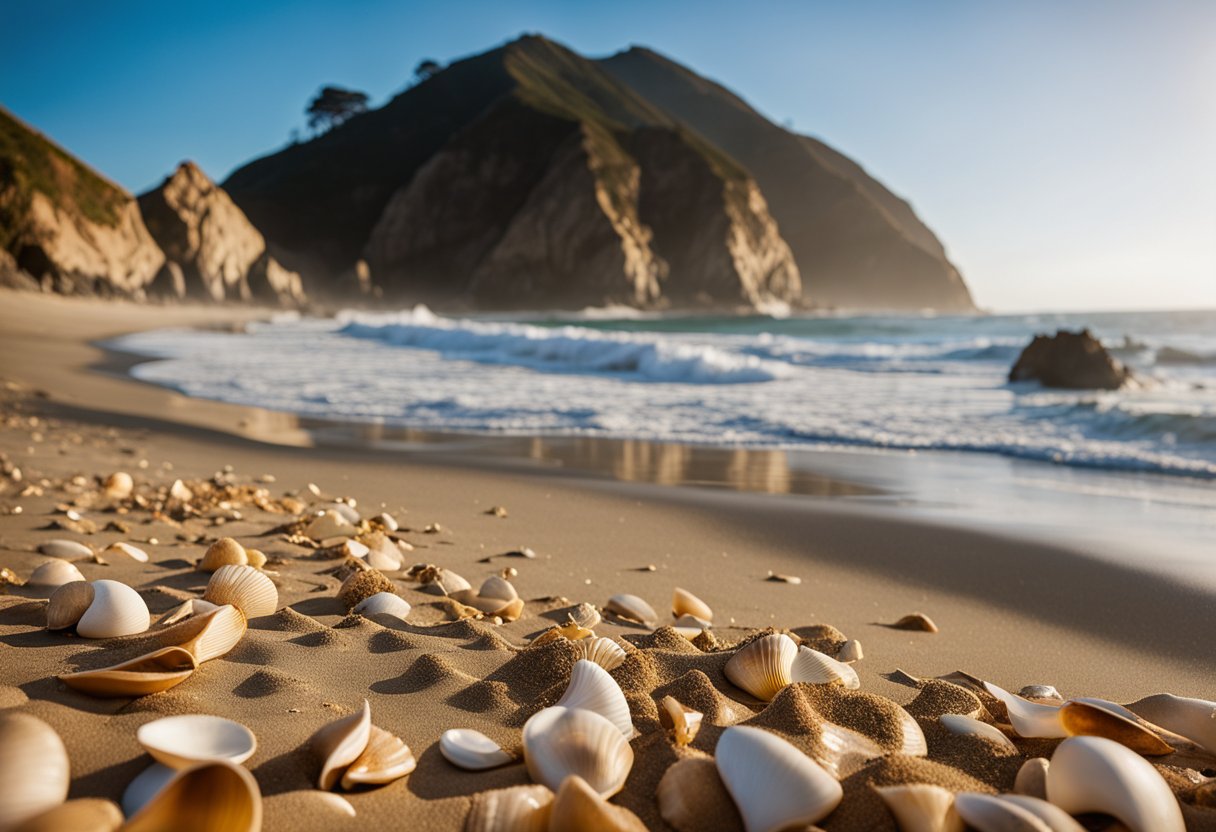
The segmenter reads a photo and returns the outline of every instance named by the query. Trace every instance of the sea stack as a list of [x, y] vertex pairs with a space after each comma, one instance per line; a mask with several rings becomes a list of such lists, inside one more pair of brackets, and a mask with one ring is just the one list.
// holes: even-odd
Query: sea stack
[[1127, 384], [1132, 378], [1131, 371], [1114, 358], [1086, 328], [1077, 333], [1059, 329], [1054, 336], [1037, 335], [1022, 352], [1010, 372], [1008, 381], [1037, 381], [1044, 386], [1054, 388], [1115, 390]]

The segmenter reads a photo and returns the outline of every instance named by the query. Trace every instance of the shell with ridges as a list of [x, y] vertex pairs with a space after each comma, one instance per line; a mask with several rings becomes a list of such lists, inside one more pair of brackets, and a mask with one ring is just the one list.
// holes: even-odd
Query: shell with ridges
[[342, 775], [341, 784], [343, 789], [349, 790], [359, 785], [377, 785], [389, 783], [407, 775], [416, 768], [416, 760], [410, 749], [401, 739], [387, 731], [371, 725], [369, 741], [362, 752]]
[[246, 565], [248, 560], [245, 548], [233, 538], [223, 537], [211, 544], [205, 552], [197, 567], [201, 571], [214, 572], [224, 566], [233, 565]]
[[274, 613], [278, 606], [278, 592], [274, 584], [268, 576], [254, 568], [246, 565], [227, 565], [216, 570], [209, 581], [203, 597], [207, 601], [219, 605], [229, 604], [235, 607], [250, 619]]
[[46, 562], [34, 569], [27, 583], [30, 587], [43, 587], [53, 589], [73, 582], [86, 581], [85, 577], [73, 563], [60, 559], [55, 559]]
[[954, 809], [968, 826], [978, 832], [1052, 832], [1051, 828], [1027, 810], [1015, 804], [1003, 801], [994, 796], [972, 792], [965, 792], [955, 795]]
[[610, 803], [602, 797], [580, 777], [572, 775], [561, 784], [551, 805], [550, 832], [582, 832], [587, 829], [599, 832], [647, 832], [647, 826], [630, 810]]
[[72, 688], [97, 697], [138, 697], [167, 690], [181, 683], [192, 674], [197, 665], [195, 658], [189, 651], [172, 645], [109, 667], [60, 675], [59, 679]]
[[411, 605], [401, 597], [393, 593], [381, 592], [372, 595], [355, 605], [352, 612], [366, 617], [381, 614], [391, 616], [404, 621], [411, 611]]
[[149, 556], [145, 551], [126, 542], [116, 542], [105, 548], [104, 552], [114, 554], [120, 554], [138, 562], [145, 563], [149, 562]]
[[580, 659], [574, 664], [568, 685], [562, 696], [555, 704], [562, 707], [590, 710], [609, 720], [627, 739], [635, 735], [629, 705], [619, 685], [605, 669], [591, 661]]
[[1013, 791], [1018, 794], [1046, 800], [1046, 778], [1050, 763], [1046, 758], [1037, 757], [1026, 760], [1019, 769], [1015, 779]]
[[602, 618], [599, 612], [594, 605], [585, 602], [576, 605], [572, 611], [568, 612], [568, 620], [572, 621], [584, 629], [591, 630], [601, 622]]
[[544, 786], [533, 784], [483, 791], [474, 795], [471, 809], [465, 823], [464, 832], [548, 832], [553, 792]]
[[453, 765], [466, 770], [486, 770], [513, 762], [516, 758], [504, 750], [490, 738], [481, 732], [471, 729], [449, 729], [442, 734], [440, 740], [440, 753]]
[[902, 743], [900, 753], [910, 756], [928, 756], [927, 742], [920, 724], [902, 707], [898, 707], [898, 717], [901, 723]]
[[1128, 710], [1152, 723], [1199, 744], [1212, 754], [1216, 754], [1216, 702], [1177, 696], [1166, 693], [1149, 696], [1127, 706]]
[[817, 822], [834, 810], [843, 798], [842, 786], [817, 763], [781, 737], [759, 728], [735, 725], [722, 732], [715, 750], [715, 761], [720, 775], [742, 816], [747, 832], [774, 832]]
[[673, 590], [672, 611], [673, 617], [678, 619], [684, 615], [689, 615], [706, 622], [712, 622], [713, 616], [713, 611], [706, 603], [696, 596], [684, 589], [678, 587]]
[[259, 832], [262, 822], [261, 796], [256, 780], [245, 768], [227, 762], [209, 762], [180, 772], [141, 809], [131, 817], [123, 828], [124, 832], [162, 832], [168, 828], [184, 832]]
[[1053, 805], [1044, 799], [1026, 795], [1004, 794], [998, 798], [1002, 801], [1017, 806], [1033, 815], [1044, 823], [1050, 832], [1085, 832], [1085, 828], [1062, 809]]
[[70, 780], [68, 755], [62, 740], [52, 727], [40, 719], [28, 714], [11, 711], [0, 713], [0, 829], [4, 829], [42, 813], [62, 803], [67, 797]]
[[113, 832], [121, 826], [124, 820], [122, 810], [111, 801], [97, 798], [83, 798], [70, 801], [50, 809], [8, 829], [7, 832]]
[[110, 580], [93, 581], [94, 599], [76, 624], [76, 632], [82, 637], [99, 639], [112, 638], [141, 633], [148, 629], [150, 622], [150, 613], [141, 596], [133, 589], [125, 584]]
[[645, 601], [638, 596], [626, 593], [612, 596], [603, 608], [607, 611], [611, 612], [621, 618], [648, 626], [653, 626], [658, 617], [653, 608]]
[[699, 730], [703, 719], [702, 713], [686, 707], [672, 696], [667, 695], [659, 703], [659, 718], [662, 725], [666, 728], [674, 732], [676, 745], [681, 746], [687, 745], [692, 742]]
[[785, 634], [771, 634], [755, 640], [737, 650], [727, 662], [724, 669], [725, 674], [732, 683], [763, 701], [771, 701], [779, 691], [791, 683], [790, 668], [798, 652], [798, 645]]
[[310, 738], [309, 744], [314, 753], [322, 759], [322, 768], [318, 778], [318, 788], [328, 791], [339, 783], [342, 774], [362, 753], [367, 746], [371, 735], [371, 718], [370, 703], [365, 699], [362, 708], [355, 713], [325, 725]]
[[860, 681], [855, 670], [850, 666], [816, 650], [804, 646], [799, 648], [790, 668], [790, 678], [792, 682], [802, 682], [818, 684], [839, 684], [848, 689], [859, 689]]
[[77, 623], [94, 600], [95, 592], [93, 584], [81, 580], [63, 584], [51, 594], [46, 611], [47, 630], [58, 630], [70, 628]]
[[187, 714], [161, 718], [141, 725], [136, 732], [136, 740], [152, 757], [162, 764], [175, 769], [188, 768], [204, 762], [226, 761], [240, 765], [253, 755], [257, 747], [256, 737], [245, 725], [220, 717], [201, 714]]
[[627, 740], [616, 725], [593, 711], [555, 706], [541, 710], [526, 722], [523, 729], [523, 747], [526, 766], [532, 779], [554, 790], [570, 775], [579, 775], [602, 796], [609, 797], [621, 790], [633, 764], [634, 754]]
[[234, 648], [246, 632], [247, 624], [244, 615], [232, 605], [222, 605], [208, 612], [194, 616], [157, 634], [159, 642], [167, 646], [178, 646], [191, 652], [198, 664], [214, 659], [227, 653]]
[[1047, 773], [1047, 796], [1050, 802], [1073, 815], [1088, 812], [1099, 812], [1115, 817], [1133, 832], [1184, 832], [1185, 826], [1178, 802], [1166, 782], [1147, 760], [1117, 742], [1100, 737], [1083, 736], [1066, 738], [1053, 753]]
[[964, 715], [956, 714], [944, 714], [939, 717], [940, 724], [953, 734], [981, 738], [991, 741], [1006, 750], [1016, 753], [1018, 749], [1007, 736], [994, 726]]
[[594, 637], [573, 641], [577, 658], [593, 662], [607, 671], [611, 671], [620, 666], [625, 660], [627, 655], [624, 649], [612, 639], [604, 637]]
[[1114, 740], [1141, 754], [1155, 756], [1170, 754], [1174, 749], [1142, 722], [1138, 716], [1116, 704], [1096, 699], [1074, 699], [1066, 702], [1059, 708], [1061, 724], [1069, 735], [1099, 736]]
[[965, 824], [954, 809], [954, 794], [939, 786], [920, 783], [911, 783], [891, 786], [871, 786], [881, 799], [895, 819], [900, 832], [963, 832]]
[[1005, 704], [1010, 721], [1017, 734], [1022, 737], [1035, 738], [1061, 738], [1069, 735], [1060, 720], [1060, 709], [1057, 705], [1037, 703], [1011, 693], [990, 682], [983, 682], [982, 686], [991, 695]]
[[93, 551], [89, 546], [77, 541], [65, 539], [54, 539], [43, 543], [38, 546], [38, 550], [41, 554], [60, 559], [68, 559], [87, 558], [93, 556]]

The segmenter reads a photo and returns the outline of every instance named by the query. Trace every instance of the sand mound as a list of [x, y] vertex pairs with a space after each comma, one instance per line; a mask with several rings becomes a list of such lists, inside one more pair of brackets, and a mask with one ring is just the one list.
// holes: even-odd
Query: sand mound
[[384, 628], [370, 637], [368, 641], [369, 652], [376, 654], [391, 653], [425, 648], [426, 640], [405, 632]]
[[927, 680], [922, 683], [919, 694], [905, 708], [911, 715], [919, 720], [935, 720], [943, 714], [956, 714], [973, 715], [981, 710], [981, 702], [975, 695], [960, 686], [938, 680]]
[[307, 633], [288, 640], [291, 643], [307, 647], [329, 648], [336, 649], [344, 649], [350, 646], [350, 640], [335, 629], [326, 628], [320, 631]]
[[274, 668], [264, 668], [251, 675], [234, 688], [232, 692], [236, 695], [243, 698], [259, 698], [289, 692], [302, 692], [311, 691], [311, 686], [304, 681]]
[[898, 832], [894, 820], [870, 785], [893, 785], [905, 783], [923, 783], [940, 786], [955, 791], [975, 791], [990, 794], [994, 789], [958, 770], [926, 759], [896, 755], [875, 761], [862, 770], [843, 780], [844, 800], [832, 814], [819, 824], [827, 832], [851, 832], [855, 830], [872, 830], [884, 832]]
[[652, 695], [656, 703], [668, 694], [684, 705], [702, 713], [704, 721], [719, 726], [727, 726], [752, 716], [752, 712], [738, 703], [731, 700], [718, 690], [706, 674], [699, 670], [692, 670], [670, 682], [654, 689]]
[[290, 607], [284, 607], [271, 615], [258, 618], [259, 629], [298, 633], [320, 632], [329, 628], [317, 620], [296, 611]]
[[838, 685], [795, 684], [786, 689], [783, 694], [806, 697], [814, 710], [830, 721], [865, 735], [889, 751], [899, 751], [903, 746], [905, 714], [897, 704], [886, 698], [862, 691], [850, 691]]
[[504, 682], [482, 680], [475, 682], [447, 699], [448, 704], [461, 710], [496, 717], [500, 719], [515, 721], [516, 705], [510, 696], [509, 689]]
[[380, 692], [389, 693], [413, 693], [429, 689], [437, 685], [455, 683], [466, 685], [473, 682], [475, 678], [463, 672], [446, 656], [436, 653], [426, 653], [421, 656], [399, 677], [379, 683], [376, 689]]
[[844, 633], [831, 625], [823, 624], [819, 624], [792, 628], [790, 632], [802, 646], [806, 646], [834, 657], [847, 638]]
[[698, 654], [702, 652], [686, 638], [669, 626], [663, 626], [649, 634], [627, 635], [622, 637], [640, 649], [653, 650], [661, 650], [679, 653]]
[[522, 703], [536, 700], [554, 686], [560, 685], [562, 691], [568, 681], [575, 660], [573, 646], [562, 638], [542, 645], [527, 648], [517, 653], [494, 672], [486, 676], [489, 680], [502, 682], [507, 686], [514, 701]]

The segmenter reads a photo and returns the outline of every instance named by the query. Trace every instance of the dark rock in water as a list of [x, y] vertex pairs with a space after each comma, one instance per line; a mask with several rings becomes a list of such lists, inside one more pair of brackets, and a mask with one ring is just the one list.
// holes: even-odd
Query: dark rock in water
[[1131, 380], [1132, 373], [1112, 356], [1086, 328], [1078, 333], [1060, 330], [1053, 336], [1037, 335], [1022, 352], [1009, 374], [1009, 381], [1037, 381], [1046, 387], [1080, 389], [1118, 389]]

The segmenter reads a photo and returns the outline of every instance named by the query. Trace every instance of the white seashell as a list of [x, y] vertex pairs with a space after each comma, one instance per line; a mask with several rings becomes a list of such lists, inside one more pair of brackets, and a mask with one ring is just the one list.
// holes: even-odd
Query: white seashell
[[514, 586], [506, 579], [497, 575], [492, 575], [483, 582], [477, 593], [481, 598], [492, 598], [509, 602], [518, 598], [518, 594]]
[[331, 511], [339, 515], [342, 519], [348, 523], [356, 526], [361, 523], [361, 516], [357, 510], [350, 504], [343, 502], [330, 502], [316, 506], [313, 512], [318, 516]]
[[676, 630], [694, 629], [698, 636], [702, 630], [710, 629], [713, 625], [710, 621], [688, 614], [684, 614], [676, 619], [673, 625]]
[[322, 767], [318, 780], [318, 788], [328, 791], [338, 784], [344, 771], [359, 757], [367, 746], [371, 735], [371, 714], [369, 702], [365, 699], [361, 710], [353, 714], [330, 723], [318, 730], [309, 740], [309, 744], [315, 754], [322, 759]]
[[1166, 693], [1147, 697], [1127, 706], [1130, 711], [1154, 724], [1197, 743], [1211, 753], [1216, 755], [1216, 702], [1177, 696]]
[[533, 784], [483, 791], [474, 795], [471, 810], [465, 823], [464, 832], [547, 832], [554, 795], [547, 787]]
[[176, 775], [177, 770], [160, 763], [154, 763], [145, 769], [130, 782], [123, 794], [121, 801], [122, 810], [127, 817], [132, 816], [151, 801]]
[[799, 682], [819, 684], [839, 684], [848, 689], [859, 689], [860, 681], [855, 670], [850, 666], [816, 650], [804, 646], [799, 648], [796, 655], [790, 666], [790, 678], [792, 682]]
[[39, 553], [52, 557], [63, 559], [89, 558], [93, 555], [92, 549], [85, 544], [75, 541], [63, 539], [54, 539], [43, 543], [38, 546]]
[[238, 609], [249, 619], [274, 613], [278, 607], [278, 596], [277, 589], [269, 577], [255, 568], [245, 565], [229, 565], [218, 568], [209, 580], [203, 599], [218, 605], [230, 604]]
[[771, 701], [779, 691], [791, 683], [790, 669], [798, 651], [798, 645], [785, 634], [771, 634], [755, 640], [736, 651], [725, 665], [724, 672], [728, 679], [737, 686], [763, 701]]
[[121, 554], [138, 562], [145, 563], [149, 562], [149, 556], [145, 551], [126, 542], [116, 542], [105, 548], [104, 552]]
[[216, 609], [220, 606], [199, 598], [195, 598], [184, 602], [166, 613], [157, 623], [158, 626], [169, 626], [185, 620], [195, 615], [199, 615]]
[[632, 766], [634, 755], [629, 743], [616, 725], [593, 711], [555, 706], [541, 710], [526, 722], [523, 729], [523, 747], [526, 766], [532, 779], [554, 790], [570, 775], [578, 775], [603, 797], [610, 797], [621, 790]]
[[589, 630], [593, 630], [595, 626], [599, 625], [602, 619], [600, 613], [592, 604], [586, 603], [580, 603], [574, 607], [574, 609], [568, 613], [568, 620], [574, 622], [582, 628]]
[[70, 628], [77, 623], [94, 600], [95, 592], [93, 585], [84, 580], [67, 583], [57, 588], [51, 593], [46, 610], [47, 629], [52, 631]]
[[119, 471], [113, 473], [107, 477], [103, 484], [103, 489], [106, 495], [115, 499], [124, 499], [131, 494], [134, 487], [134, 482], [132, 476], [125, 472]]
[[690, 615], [707, 623], [713, 620], [713, 611], [706, 603], [691, 593], [678, 587], [673, 590], [672, 611], [673, 617], [678, 619], [685, 615]]
[[370, 729], [370, 737], [364, 750], [344, 772], [341, 779], [341, 785], [343, 789], [349, 790], [359, 785], [379, 785], [392, 782], [411, 773], [416, 767], [416, 760], [410, 749], [401, 739], [390, 733], [373, 725]]
[[991, 695], [1005, 704], [1010, 721], [1017, 734], [1022, 737], [1033, 738], [1061, 738], [1069, 735], [1060, 721], [1060, 709], [1058, 705], [1037, 703], [1011, 693], [990, 682], [982, 682], [984, 689]]
[[620, 666], [625, 660], [627, 655], [624, 649], [612, 639], [604, 637], [592, 637], [573, 641], [577, 658], [593, 662], [607, 671], [611, 671]]
[[1059, 692], [1054, 686], [1039, 684], [1033, 684], [1025, 686], [1019, 690], [1018, 695], [1029, 700], [1042, 703], [1049, 702], [1061, 703], [1063, 699]]
[[358, 531], [355, 526], [336, 511], [330, 510], [316, 517], [304, 528], [302, 533], [307, 537], [318, 543], [340, 537], [354, 537]]
[[1011, 752], [1017, 752], [1017, 748], [1007, 736], [994, 726], [970, 717], [958, 714], [944, 714], [939, 717], [940, 723], [950, 732], [959, 735], [983, 738], [992, 742]]
[[190, 714], [161, 718], [140, 726], [136, 733], [137, 742], [158, 762], [175, 769], [189, 768], [199, 763], [225, 760], [234, 764], [242, 764], [254, 754], [257, 744], [253, 733], [244, 725], [221, 717], [199, 714]]
[[404, 564], [404, 560], [401, 550], [393, 541], [383, 534], [378, 532], [374, 532], [363, 538], [369, 550], [366, 556], [366, 563], [374, 569], [387, 572], [395, 572], [400, 570]]
[[1093, 698], [1078, 698], [1064, 702], [1060, 707], [1060, 722], [1069, 735], [1084, 735], [1104, 737], [1120, 742], [1138, 753], [1151, 756], [1169, 755], [1174, 749], [1147, 723], [1131, 711], [1115, 703]]
[[690, 641], [694, 640], [704, 632], [704, 628], [700, 626], [681, 626], [677, 625], [670, 628], [680, 636]]
[[842, 780], [864, 767], [869, 761], [884, 756], [887, 752], [875, 742], [861, 733], [825, 720], [820, 727], [820, 745], [823, 749], [813, 757], [836, 779]]
[[381, 513], [372, 519], [386, 530], [391, 532], [399, 530], [399, 524], [389, 513]]
[[1022, 764], [1016, 776], [1014, 784], [1014, 792], [1018, 794], [1046, 800], [1046, 784], [1047, 772], [1050, 764], [1048, 760], [1041, 757], [1036, 757], [1028, 760]]
[[451, 596], [455, 593], [471, 590], [471, 586], [468, 581], [456, 573], [441, 567], [431, 564], [416, 564], [405, 574], [406, 580], [415, 580], [423, 584], [423, 590], [436, 594]]
[[93, 581], [94, 599], [77, 623], [76, 628], [78, 635], [87, 638], [112, 638], [141, 633], [148, 629], [150, 622], [150, 613], [141, 596], [131, 587], [113, 580]]
[[442, 734], [440, 740], [440, 751], [444, 758], [457, 767], [468, 770], [482, 770], [494, 768], [514, 761], [515, 757], [502, 749], [499, 745], [483, 733], [470, 729], [449, 729]]
[[247, 630], [247, 623], [243, 614], [232, 605], [223, 605], [159, 632], [156, 637], [164, 646], [177, 646], [190, 651], [198, 664], [223, 656], [236, 646]]
[[898, 752], [910, 756], [928, 756], [927, 742], [919, 723], [901, 706], [898, 710], [898, 717], [901, 723], [902, 735], [902, 746]]
[[187, 502], [193, 499], [194, 495], [192, 491], [187, 487], [181, 479], [176, 479], [169, 489], [169, 496], [181, 502]]
[[850, 639], [844, 643], [838, 652], [837, 660], [846, 663], [850, 663], [863, 659], [864, 653], [860, 641], [854, 639]]
[[25, 713], [8, 711], [0, 713], [0, 829], [6, 829], [61, 804], [67, 798], [70, 779], [68, 754], [62, 740], [52, 727], [40, 719]]
[[[122, 828], [124, 832], [161, 832], [166, 829], [186, 829], [215, 832], [259, 832], [262, 824], [261, 796], [256, 780], [245, 768], [226, 762], [210, 762], [176, 772], [171, 780], [141, 809], [132, 816]], [[189, 818], [189, 824], [183, 824], [183, 818]]]
[[604, 717], [614, 724], [628, 740], [635, 733], [627, 700], [618, 684], [604, 668], [591, 661], [580, 659], [574, 664], [568, 685], [562, 696], [555, 704], [562, 707], [590, 710]]
[[64, 560], [58, 559], [43, 563], [33, 571], [27, 583], [32, 587], [54, 589], [68, 583], [86, 580], [84, 576], [74, 564]]
[[965, 824], [954, 809], [954, 794], [942, 787], [919, 783], [891, 786], [872, 786], [895, 819], [900, 832], [963, 832]]
[[836, 808], [843, 796], [842, 786], [817, 763], [788, 742], [774, 734], [758, 728], [735, 725], [727, 728], [720, 737], [715, 752], [715, 761], [720, 775], [742, 816], [747, 832], [776, 832], [817, 822]]
[[1017, 806], [1033, 815], [1044, 823], [1049, 832], [1085, 832], [1085, 828], [1062, 809], [1048, 802], [1044, 799], [1025, 795], [1005, 794], [998, 798], [1003, 801]]
[[404, 621], [411, 611], [411, 605], [401, 597], [393, 593], [381, 592], [370, 596], [357, 604], [352, 610], [352, 612], [366, 617], [379, 614], [388, 615]]
[[628, 594], [619, 594], [611, 597], [604, 607], [606, 611], [611, 612], [621, 618], [648, 626], [652, 626], [657, 621], [658, 617], [653, 608], [645, 601], [636, 595]]
[[550, 829], [558, 832], [562, 830], [606, 832], [647, 832], [647, 826], [629, 809], [610, 803], [598, 794], [579, 776], [570, 776], [561, 784], [551, 805]]
[[236, 565], [246, 565], [248, 561], [247, 551], [239, 542], [232, 538], [226, 537], [217, 540], [208, 547], [197, 566], [200, 571], [214, 572], [225, 566]]
[[1049, 801], [1072, 815], [1089, 812], [1103, 813], [1115, 817], [1133, 832], [1184, 832], [1185, 826], [1178, 802], [1166, 782], [1148, 761], [1121, 744], [1101, 737], [1084, 736], [1065, 739], [1056, 749], [1047, 772], [1047, 794]]
[[686, 707], [673, 697], [668, 694], [659, 703], [659, 716], [661, 724], [674, 732], [676, 745], [685, 746], [692, 742], [699, 730], [703, 719], [702, 713]]
[[367, 545], [353, 538], [348, 538], [342, 543], [340, 551], [342, 555], [361, 559], [365, 558], [371, 551]]
[[954, 809], [968, 826], [978, 832], [1052, 832], [1050, 827], [1029, 811], [1010, 802], [1005, 802], [994, 796], [971, 792], [965, 792], [955, 795]]

